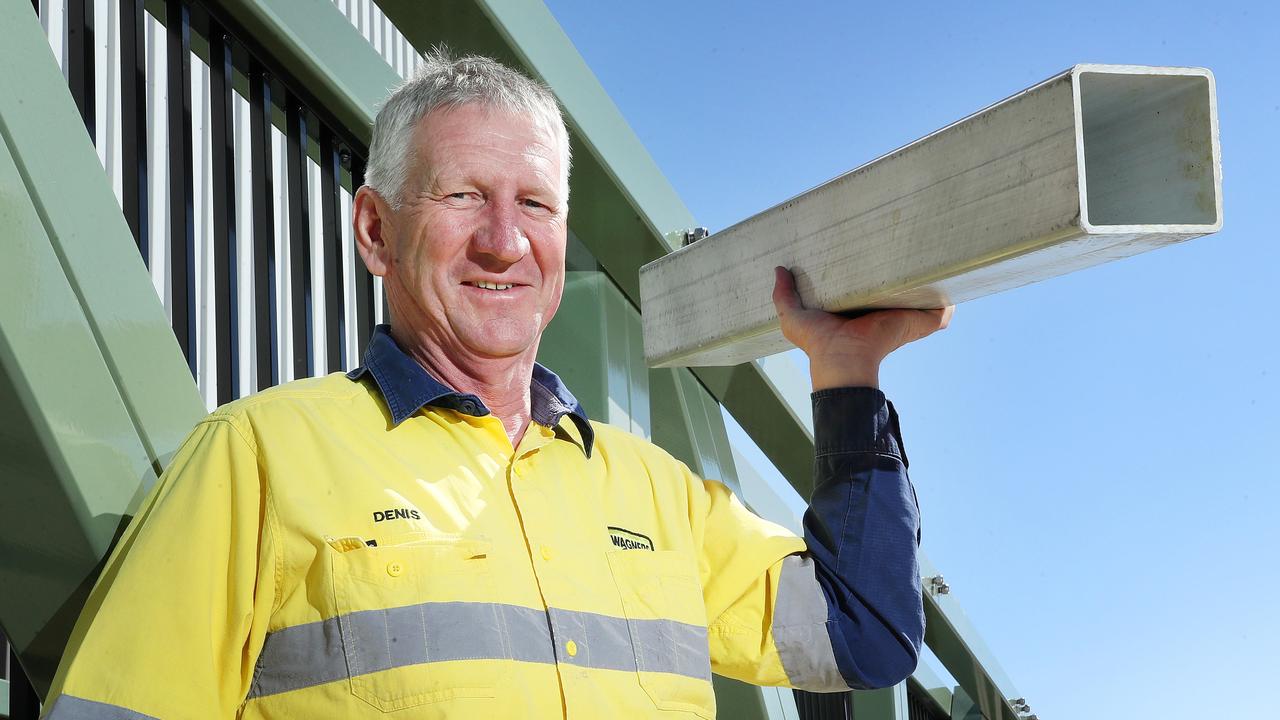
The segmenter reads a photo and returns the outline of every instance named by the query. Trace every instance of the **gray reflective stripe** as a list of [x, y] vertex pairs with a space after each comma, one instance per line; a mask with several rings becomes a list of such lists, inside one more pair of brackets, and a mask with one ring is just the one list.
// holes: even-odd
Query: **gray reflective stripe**
[[[560, 663], [607, 670], [665, 672], [711, 681], [707, 629], [669, 620], [636, 620], [553, 608], [548, 611], [506, 604], [448, 602], [420, 604], [383, 610], [361, 611], [319, 622], [285, 628], [267, 635], [248, 698], [267, 696], [388, 669], [426, 663], [474, 659], [500, 659], [551, 664]], [[576, 654], [568, 655], [567, 641], [574, 641]]]
[[55, 699], [54, 703], [44, 716], [45, 720], [157, 720], [157, 718], [116, 705], [89, 700], [65, 694]]
[[[664, 619], [629, 620], [624, 618], [552, 608], [548, 612], [558, 642], [556, 648], [558, 662], [600, 669], [670, 673], [710, 681], [710, 667], [707, 628]], [[565, 648], [567, 639], [574, 639], [577, 656], [569, 656]]]
[[264, 696], [312, 686], [346, 678], [347, 673], [338, 620], [334, 619], [285, 628], [268, 634], [258, 661], [248, 697]]
[[632, 620], [627, 622], [631, 628], [638, 670], [650, 672], [664, 672], [711, 681], [708, 638], [706, 628], [665, 620]]
[[837, 666], [827, 626], [828, 610], [826, 598], [816, 578], [812, 559], [806, 555], [790, 555], [783, 560], [772, 626], [774, 639], [784, 670], [793, 687], [811, 691], [833, 691], [849, 689]]

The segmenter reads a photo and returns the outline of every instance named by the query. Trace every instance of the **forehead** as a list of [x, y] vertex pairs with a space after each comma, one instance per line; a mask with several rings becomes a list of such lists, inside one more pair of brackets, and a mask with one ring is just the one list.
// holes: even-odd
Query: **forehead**
[[547, 122], [533, 114], [521, 114], [474, 104], [434, 110], [419, 121], [414, 132], [414, 147], [420, 170], [432, 175], [461, 169], [491, 169], [530, 170], [554, 178], [560, 175], [563, 148], [559, 135]]

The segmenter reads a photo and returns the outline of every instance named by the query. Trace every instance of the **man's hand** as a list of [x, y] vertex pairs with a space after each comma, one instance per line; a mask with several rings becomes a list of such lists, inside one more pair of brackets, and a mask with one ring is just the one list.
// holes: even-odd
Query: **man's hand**
[[796, 290], [794, 278], [788, 269], [779, 266], [775, 270], [775, 286], [772, 295], [784, 336], [809, 356], [813, 390], [851, 386], [878, 387], [878, 372], [881, 361], [890, 353], [903, 345], [922, 338], [947, 327], [955, 306], [930, 310], [896, 309], [873, 311], [855, 318], [849, 318], [819, 310], [805, 308]]

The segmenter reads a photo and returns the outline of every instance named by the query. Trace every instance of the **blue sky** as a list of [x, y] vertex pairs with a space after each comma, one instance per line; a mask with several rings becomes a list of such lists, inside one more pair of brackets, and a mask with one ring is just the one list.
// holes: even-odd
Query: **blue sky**
[[1224, 169], [1224, 230], [1208, 237], [962, 305], [949, 331], [897, 353], [886, 362], [881, 383], [900, 410], [924, 517], [924, 546], [1019, 689], [1042, 719], [1173, 718], [1243, 717], [1273, 706], [1280, 630], [1273, 611], [1280, 588], [1274, 557], [1280, 549], [1280, 345], [1275, 298], [1280, 290], [1280, 243], [1274, 218], [1280, 202], [1280, 11], [1274, 3], [1221, 2], [919, 3], [910, 4], [549, 0], [552, 11], [695, 216], [713, 232], [1080, 62], [1206, 66], [1216, 73]]

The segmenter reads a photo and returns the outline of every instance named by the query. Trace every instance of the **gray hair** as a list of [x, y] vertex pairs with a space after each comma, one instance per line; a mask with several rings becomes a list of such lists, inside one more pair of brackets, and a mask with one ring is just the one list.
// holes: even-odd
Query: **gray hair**
[[527, 114], [551, 127], [559, 136], [563, 150], [562, 169], [567, 190], [570, 155], [568, 135], [558, 103], [548, 87], [488, 57], [473, 55], [453, 58], [447, 48], [438, 45], [424, 55], [419, 69], [389, 96], [376, 115], [364, 182], [395, 208], [402, 207], [403, 195], [413, 157], [413, 132], [420, 120], [432, 111], [476, 104], [515, 114]]

